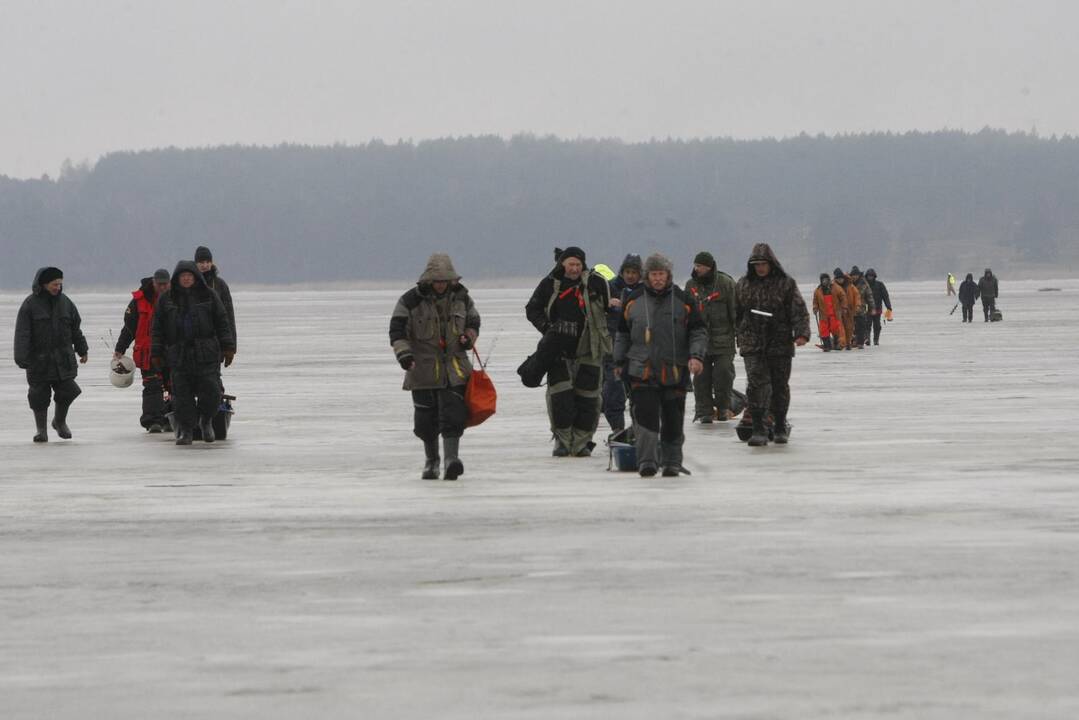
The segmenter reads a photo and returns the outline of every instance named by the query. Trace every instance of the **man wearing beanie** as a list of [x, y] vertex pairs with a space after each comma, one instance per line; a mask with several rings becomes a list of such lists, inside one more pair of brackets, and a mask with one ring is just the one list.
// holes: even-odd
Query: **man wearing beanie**
[[61, 438], [68, 439], [73, 436], [66, 422], [69, 407], [82, 391], [75, 380], [77, 374], [76, 353], [84, 365], [88, 360], [88, 344], [81, 330], [81, 318], [75, 305], [63, 292], [63, 272], [55, 266], [38, 269], [32, 287], [32, 293], [24, 300], [17, 314], [14, 342], [14, 359], [17, 366], [25, 370], [29, 387], [28, 399], [35, 418], [36, 432], [33, 438], [34, 442], [47, 442], [47, 414], [50, 402], [56, 402], [52, 426]]
[[[609, 284], [610, 299], [607, 319], [609, 335], [614, 338], [622, 317], [622, 309], [629, 294], [640, 287], [643, 265], [640, 255], [630, 253], [625, 256], [620, 267], [618, 276], [611, 280]], [[609, 354], [604, 357], [603, 378], [603, 413], [612, 432], [619, 432], [625, 428], [626, 389], [623, 380], [615, 376], [614, 369], [613, 356]]]
[[478, 336], [481, 318], [466, 288], [461, 284], [450, 257], [442, 253], [433, 253], [415, 286], [402, 295], [396, 305], [390, 321], [389, 338], [397, 360], [405, 374], [403, 389], [411, 392], [414, 409], [414, 434], [424, 443], [426, 462], [420, 478], [430, 480], [439, 479], [439, 435], [445, 457], [444, 480], [456, 480], [465, 470], [459, 456], [459, 445], [469, 416], [464, 396], [472, 368], [468, 355]]
[[603, 357], [611, 352], [611, 341], [606, 320], [610, 297], [608, 284], [603, 277], [587, 269], [585, 253], [581, 248], [572, 246], [564, 249], [555, 268], [539, 283], [525, 307], [527, 318], [545, 338], [558, 345], [558, 356], [547, 370], [547, 403], [550, 425], [556, 444], [553, 456], [589, 456], [595, 445], [592, 438], [597, 428], [601, 407], [601, 380]]
[[788, 442], [787, 414], [790, 401], [789, 379], [795, 347], [804, 345], [810, 337], [809, 315], [795, 280], [786, 274], [769, 245], [762, 243], [755, 245], [747, 262], [747, 274], [736, 284], [738, 348], [744, 360], [747, 377], [747, 398], [752, 425], [751, 447], [768, 445], [767, 415], [773, 416], [774, 442], [782, 445]]
[[219, 269], [213, 261], [212, 252], [206, 246], [199, 246], [195, 252], [195, 262], [208, 287], [219, 295], [225, 308], [233, 337], [233, 343], [235, 348], [238, 335], [236, 326], [233, 302], [229, 286], [219, 274]]
[[731, 416], [730, 403], [735, 375], [734, 358], [736, 350], [735, 335], [735, 284], [733, 278], [717, 269], [716, 263], [711, 253], [703, 251], [696, 255], [691, 278], [685, 283], [685, 290], [705, 322], [708, 334], [708, 351], [704, 358], [702, 371], [694, 376], [695, 420], [708, 425], [715, 418], [726, 422]]
[[114, 361], [122, 357], [134, 341], [134, 346], [132, 359], [141, 373], [143, 388], [140, 424], [151, 433], [160, 433], [169, 426], [165, 413], [162, 370], [151, 365], [151, 332], [153, 316], [157, 298], [169, 290], [171, 276], [167, 269], [157, 269], [152, 277], [141, 278], [140, 288], [132, 292], [132, 298], [125, 311], [122, 329], [113, 353]]
[[685, 402], [691, 374], [700, 374], [707, 347], [707, 329], [694, 303], [681, 289], [673, 285], [671, 261], [657, 253], [649, 256], [644, 265], [645, 277], [643, 287], [631, 293], [626, 303], [616, 339], [614, 357], [618, 374], [627, 376], [632, 395], [635, 441], [639, 474], [643, 477], [653, 476], [661, 466], [663, 476], [672, 477], [684, 472], [683, 457]]

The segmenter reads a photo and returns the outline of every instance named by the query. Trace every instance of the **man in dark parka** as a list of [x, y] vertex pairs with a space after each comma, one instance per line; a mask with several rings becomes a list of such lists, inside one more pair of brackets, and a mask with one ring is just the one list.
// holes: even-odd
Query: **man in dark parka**
[[968, 273], [964, 281], [959, 288], [958, 299], [962, 306], [962, 322], [972, 322], [973, 316], [973, 308], [979, 297], [980, 292], [978, 283], [974, 282], [972, 273]]
[[222, 396], [220, 374], [222, 357], [226, 366], [231, 365], [234, 357], [234, 341], [226, 310], [219, 296], [209, 287], [193, 261], [180, 261], [174, 270], [169, 291], [158, 298], [155, 308], [152, 329], [151, 363], [154, 368], [167, 367], [169, 371], [172, 401], [177, 425], [177, 445], [191, 445], [194, 425], [197, 420], [204, 442], [215, 442], [212, 422], [220, 407]]
[[[610, 295], [608, 316], [608, 330], [611, 338], [615, 338], [622, 316], [623, 308], [628, 296], [640, 286], [643, 264], [640, 255], [631, 253], [626, 255], [620, 267], [618, 276], [609, 282]], [[608, 355], [604, 357], [602, 398], [603, 404], [603, 413], [613, 433], [625, 429], [626, 390], [623, 380], [615, 376], [613, 357]]]
[[695, 419], [707, 424], [712, 422], [713, 416], [724, 422], [731, 417], [730, 404], [735, 374], [734, 358], [736, 351], [735, 324], [735, 282], [730, 276], [719, 270], [711, 253], [701, 251], [694, 259], [694, 270], [685, 285], [685, 291], [695, 305], [707, 328], [708, 348], [701, 372], [694, 375], [693, 384], [695, 404]]
[[225, 308], [230, 328], [233, 335], [233, 344], [234, 352], [238, 345], [238, 336], [233, 301], [229, 286], [219, 274], [219, 269], [213, 261], [213, 256], [209, 248], [200, 245], [196, 250], [194, 258], [198, 269], [203, 276], [206, 285], [212, 290], [218, 294]]
[[870, 339], [869, 335], [871, 331], [873, 345], [878, 345], [882, 327], [882, 315], [887, 311], [887, 319], [891, 318], [892, 308], [888, 291], [884, 283], [878, 279], [875, 269], [869, 268], [865, 274], [866, 283], [870, 289], [874, 304], [874, 308], [870, 313], [865, 344], [869, 347]]
[[747, 376], [747, 397], [753, 428], [749, 446], [767, 446], [768, 439], [765, 424], [766, 416], [770, 411], [774, 418], [774, 441], [780, 444], [787, 443], [786, 419], [790, 401], [789, 380], [795, 346], [803, 346], [810, 337], [809, 313], [794, 279], [786, 274], [769, 245], [762, 243], [755, 245], [747, 263], [747, 274], [739, 280], [736, 290], [738, 341], [739, 350], [744, 359]]
[[45, 267], [37, 270], [30, 295], [24, 300], [17, 314], [14, 342], [14, 359], [17, 366], [25, 370], [29, 387], [28, 400], [34, 415], [37, 431], [33, 438], [34, 442], [47, 442], [47, 412], [51, 401], [56, 402], [52, 426], [61, 438], [68, 439], [72, 436], [66, 422], [68, 409], [82, 391], [75, 380], [77, 373], [76, 354], [84, 365], [88, 360], [88, 344], [81, 330], [81, 318], [75, 305], [63, 291], [63, 272], [55, 267]]
[[431, 255], [416, 285], [399, 298], [390, 320], [389, 339], [398, 362], [406, 374], [402, 389], [411, 391], [414, 409], [414, 434], [424, 442], [426, 461], [421, 477], [425, 479], [439, 479], [439, 438], [441, 434], [445, 457], [444, 480], [456, 480], [463, 472], [463, 464], [459, 457], [459, 444], [467, 423], [468, 415], [464, 394], [472, 369], [468, 353], [473, 347], [480, 329], [481, 317], [447, 254], [437, 253]]
[[983, 275], [978, 282], [978, 287], [983, 309], [985, 322], [989, 322], [992, 314], [996, 309], [996, 300], [999, 294], [999, 286], [998, 281], [991, 269], [986, 268]]

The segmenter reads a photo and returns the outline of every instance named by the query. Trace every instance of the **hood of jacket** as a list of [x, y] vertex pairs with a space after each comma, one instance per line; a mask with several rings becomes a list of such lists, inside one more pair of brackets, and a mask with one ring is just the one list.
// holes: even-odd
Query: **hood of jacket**
[[461, 276], [456, 272], [451, 259], [448, 254], [440, 253], [434, 253], [429, 258], [423, 272], [418, 281], [419, 284], [430, 284], [434, 282], [455, 282], [461, 279]]
[[46, 266], [38, 269], [35, 274], [31, 289], [33, 294], [41, 294], [46, 291], [44, 287], [41, 283], [41, 277], [46, 271], [53, 270], [60, 270], [52, 266]]
[[786, 273], [769, 244], [765, 243], [759, 243], [754, 245], [753, 249], [747, 262], [747, 276], [750, 281], [758, 281], [764, 279], [758, 277], [753, 267], [755, 261], [763, 260], [768, 262], [771, 267], [771, 271], [770, 275], [785, 277]]
[[178, 262], [173, 272], [170, 284], [171, 291], [179, 293], [183, 291], [179, 284], [179, 276], [184, 272], [191, 272], [195, 276], [196, 282], [192, 289], [199, 287], [209, 290], [207, 283], [203, 274], [199, 271], [195, 262], [188, 260], [183, 260]]

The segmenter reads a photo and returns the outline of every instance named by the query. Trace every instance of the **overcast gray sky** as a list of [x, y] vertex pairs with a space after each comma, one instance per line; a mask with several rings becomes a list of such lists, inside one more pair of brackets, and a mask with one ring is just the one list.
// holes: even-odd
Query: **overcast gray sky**
[[1077, 90], [1079, 2], [908, 0], [700, 1], [497, 0], [349, 2], [306, 0], [0, 0], [0, 174], [25, 177], [56, 173], [63, 159], [92, 160], [112, 150], [225, 144], [332, 143], [516, 132], [626, 138], [728, 136], [747, 138], [826, 132], [1000, 128], [1079, 135], [1079, 94]]

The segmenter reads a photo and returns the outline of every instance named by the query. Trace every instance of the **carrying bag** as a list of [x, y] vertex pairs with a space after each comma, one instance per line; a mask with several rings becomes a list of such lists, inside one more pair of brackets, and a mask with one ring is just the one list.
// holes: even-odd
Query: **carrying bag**
[[466, 427], [472, 427], [482, 423], [496, 412], [497, 395], [496, 390], [475, 347], [472, 347], [476, 363], [467, 383], [464, 398], [468, 413]]

